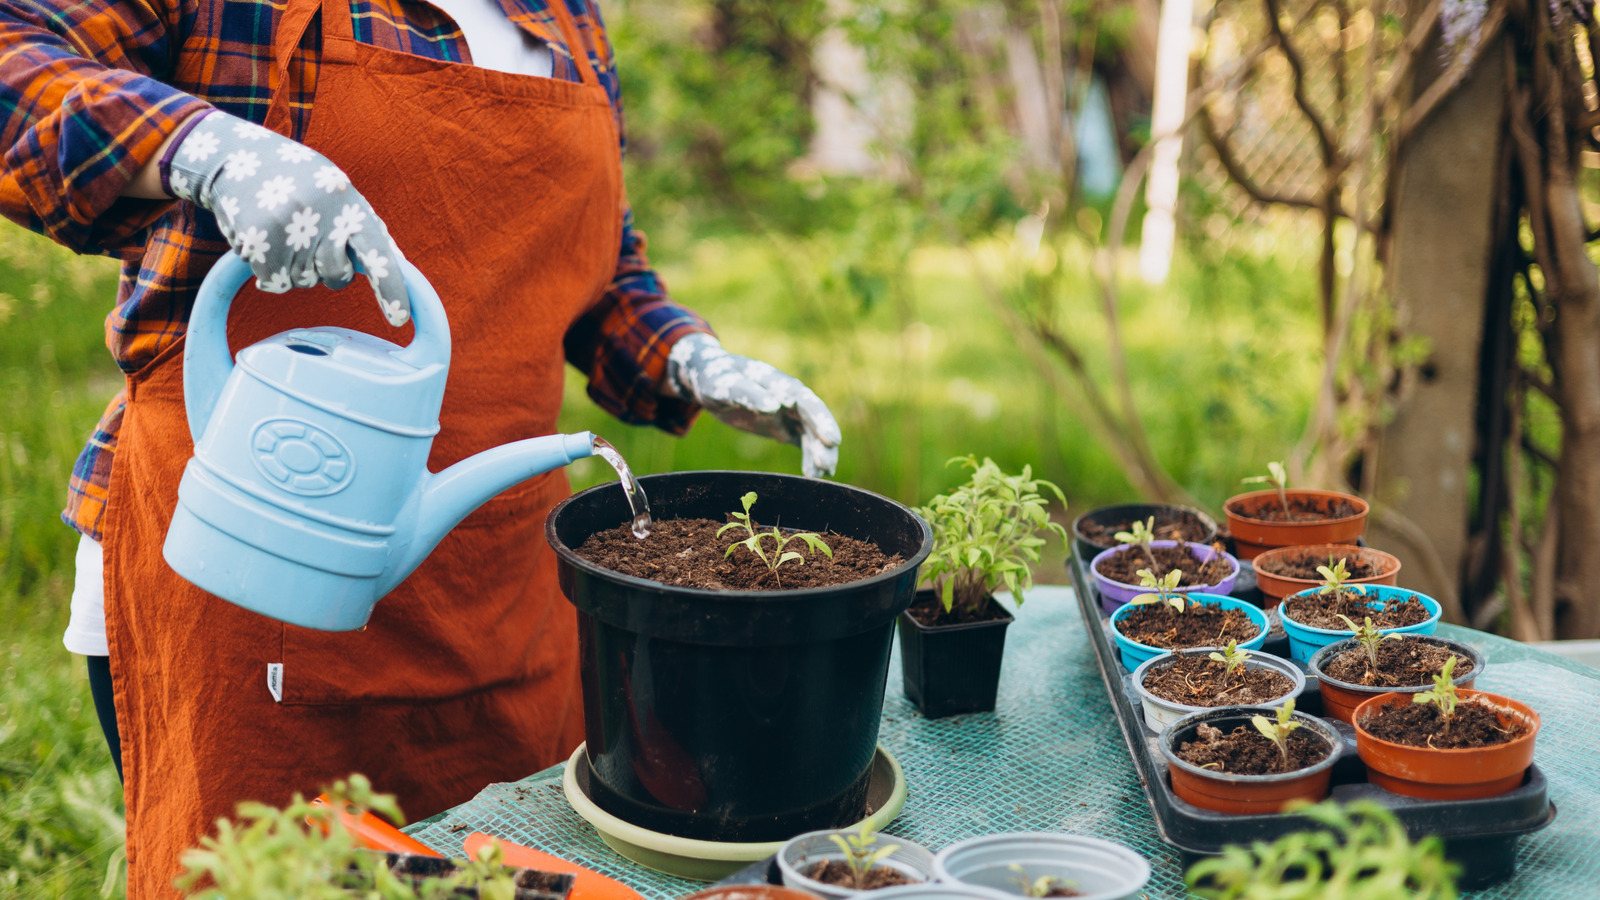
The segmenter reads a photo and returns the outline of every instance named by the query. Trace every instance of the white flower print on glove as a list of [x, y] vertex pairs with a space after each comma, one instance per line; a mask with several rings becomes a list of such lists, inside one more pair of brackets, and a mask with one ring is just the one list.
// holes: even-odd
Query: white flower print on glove
[[798, 445], [802, 451], [802, 470], [809, 477], [831, 475], [836, 469], [841, 436], [839, 426], [826, 405], [804, 383], [764, 362], [727, 352], [713, 336], [697, 332], [678, 339], [669, 354], [665, 389], [668, 394], [697, 403], [721, 421], [742, 430]]
[[359, 259], [388, 322], [397, 327], [409, 320], [410, 306], [399, 263], [404, 258], [367, 200], [351, 186], [348, 176], [327, 158], [308, 147], [221, 111], [212, 111], [196, 124], [172, 152], [166, 182], [174, 194], [212, 211], [229, 245], [250, 264], [260, 289], [275, 294], [320, 283], [341, 289], [355, 277], [354, 259]]

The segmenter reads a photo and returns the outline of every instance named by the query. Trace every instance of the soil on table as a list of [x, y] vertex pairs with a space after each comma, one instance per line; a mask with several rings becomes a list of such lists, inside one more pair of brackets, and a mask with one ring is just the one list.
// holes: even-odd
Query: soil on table
[[[1289, 552], [1263, 561], [1258, 558], [1254, 566], [1259, 570], [1286, 578], [1295, 578], [1320, 582], [1323, 576], [1316, 570], [1320, 566], [1332, 566], [1325, 554], [1303, 552], [1299, 554]], [[1374, 578], [1381, 574], [1380, 567], [1366, 558], [1363, 553], [1344, 557], [1349, 580]]]
[[1180, 759], [1205, 769], [1226, 774], [1265, 775], [1296, 771], [1315, 765], [1325, 759], [1332, 750], [1324, 739], [1302, 727], [1287, 737], [1288, 765], [1285, 769], [1283, 756], [1274, 742], [1249, 725], [1238, 725], [1228, 734], [1210, 725], [1200, 724], [1196, 740], [1183, 742], [1176, 754]]
[[1232, 705], [1268, 705], [1293, 691], [1294, 683], [1287, 675], [1271, 669], [1239, 667], [1231, 675], [1225, 675], [1226, 665], [1211, 659], [1203, 653], [1180, 654], [1167, 665], [1151, 667], [1145, 674], [1143, 685], [1148, 692], [1167, 700], [1188, 706], [1213, 707]]
[[1472, 658], [1457, 653], [1447, 647], [1417, 638], [1402, 637], [1382, 641], [1377, 648], [1378, 670], [1372, 671], [1365, 648], [1359, 646], [1341, 653], [1322, 666], [1322, 671], [1331, 678], [1349, 684], [1386, 688], [1430, 685], [1452, 657], [1458, 659], [1453, 674], [1456, 678], [1473, 670]]
[[1447, 722], [1433, 703], [1409, 703], [1379, 708], [1362, 719], [1361, 727], [1374, 737], [1394, 743], [1437, 749], [1466, 749], [1504, 744], [1528, 733], [1528, 726], [1516, 717], [1509, 717], [1504, 725], [1492, 708], [1471, 700], [1462, 700], [1457, 706], [1454, 714]]
[[1289, 615], [1296, 623], [1310, 627], [1340, 631], [1350, 631], [1350, 626], [1337, 616], [1343, 615], [1359, 626], [1367, 618], [1371, 619], [1375, 628], [1382, 629], [1406, 627], [1426, 621], [1432, 615], [1417, 595], [1413, 594], [1401, 600], [1391, 600], [1378, 609], [1368, 605], [1376, 596], [1345, 588], [1336, 593], [1308, 592], [1294, 595], [1284, 600]]
[[908, 613], [919, 623], [927, 627], [931, 627], [997, 620], [1007, 617], [1005, 609], [991, 596], [987, 596], [975, 608], [956, 602], [948, 613], [944, 608], [937, 591], [932, 598], [920, 601], [908, 608]]
[[862, 890], [872, 890], [908, 884], [919, 883], [918, 879], [914, 879], [903, 872], [886, 866], [879, 866], [869, 869], [864, 875], [862, 884], [857, 886], [852, 871], [846, 862], [839, 860], [828, 860], [811, 865], [800, 873], [814, 880], [827, 884]]
[[1138, 570], [1149, 569], [1158, 578], [1175, 568], [1183, 573], [1178, 587], [1189, 587], [1220, 584], [1232, 570], [1232, 566], [1222, 555], [1219, 544], [1211, 560], [1201, 562], [1187, 543], [1170, 547], [1151, 547], [1149, 556], [1142, 547], [1130, 546], [1096, 564], [1096, 572], [1112, 580], [1127, 585], [1139, 585]]
[[[591, 536], [575, 552], [597, 565], [625, 574], [676, 586], [716, 590], [789, 590], [847, 584], [897, 567], [904, 561], [899, 555], [886, 555], [876, 545], [832, 532], [820, 534], [833, 553], [832, 558], [819, 551], [814, 553], [800, 540], [790, 541], [783, 550], [801, 552], [803, 560], [784, 563], [775, 574], [745, 546], [735, 549], [731, 556], [725, 556], [727, 548], [749, 536], [743, 528], [731, 529], [720, 538], [715, 533], [725, 524], [706, 519], [678, 519], [653, 522], [650, 536], [642, 540], [635, 538], [627, 524]], [[765, 540], [762, 549], [771, 557], [774, 541]]]
[[1080, 897], [1085, 895], [1074, 889], [1062, 886], [1056, 886], [1049, 889], [1043, 896], [1047, 898], [1060, 897]]
[[1242, 518], [1258, 521], [1286, 523], [1314, 522], [1346, 518], [1357, 515], [1360, 511], [1355, 504], [1341, 497], [1305, 496], [1290, 495], [1287, 512], [1276, 496], [1260, 500], [1252, 500], [1248, 506], [1241, 504], [1234, 507], [1234, 513]]
[[1117, 629], [1128, 639], [1137, 643], [1162, 649], [1176, 649], [1225, 645], [1231, 640], [1242, 644], [1254, 638], [1260, 632], [1258, 627], [1243, 610], [1207, 605], [1192, 607], [1181, 613], [1174, 607], [1165, 603], [1147, 605], [1135, 609], [1116, 622]]
[[[1155, 539], [1197, 542], [1209, 537], [1210, 529], [1194, 514], [1186, 511], [1166, 510], [1154, 514], [1155, 521], [1153, 531]], [[1148, 520], [1150, 516], [1139, 519], [1131, 519], [1102, 524], [1086, 519], [1078, 523], [1077, 532], [1086, 540], [1104, 550], [1118, 546], [1119, 542], [1114, 536], [1119, 532], [1129, 532], [1136, 521], [1142, 523]]]

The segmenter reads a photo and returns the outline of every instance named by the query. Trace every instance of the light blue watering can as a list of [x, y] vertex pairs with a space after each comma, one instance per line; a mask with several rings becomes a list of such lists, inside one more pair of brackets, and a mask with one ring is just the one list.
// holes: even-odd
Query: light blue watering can
[[253, 272], [239, 256], [229, 252], [208, 272], [192, 310], [184, 356], [184, 392], [195, 454], [186, 466], [164, 548], [165, 560], [180, 576], [212, 594], [264, 615], [301, 626], [335, 632], [364, 626], [376, 602], [410, 574], [449, 530], [485, 501], [518, 482], [593, 454], [592, 434], [554, 435], [522, 440], [480, 453], [434, 474], [426, 468], [446, 384], [450, 353], [449, 328], [443, 304], [423, 275], [412, 264], [401, 262], [414, 317], [415, 337], [406, 348], [358, 331], [333, 327], [294, 329], [255, 343], [231, 359], [225, 329], [232, 298]]

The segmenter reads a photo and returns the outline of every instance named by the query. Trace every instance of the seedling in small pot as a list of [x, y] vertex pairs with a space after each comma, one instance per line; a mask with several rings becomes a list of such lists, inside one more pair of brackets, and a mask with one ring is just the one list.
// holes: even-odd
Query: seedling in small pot
[[856, 831], [829, 835], [829, 839], [844, 853], [844, 861], [850, 871], [854, 887], [859, 890], [865, 889], [867, 872], [901, 848], [898, 844], [878, 844], [878, 836], [864, 821]]
[[1173, 606], [1180, 614], [1189, 608], [1189, 603], [1183, 594], [1175, 592], [1182, 578], [1182, 572], [1174, 569], [1158, 579], [1150, 569], [1142, 569], [1138, 571], [1141, 587], [1153, 588], [1155, 592], [1138, 595], [1128, 602], [1135, 605], [1163, 604]]
[[[780, 567], [791, 560], [803, 565], [804, 557], [799, 551], [783, 549], [791, 542], [797, 540], [802, 541], [814, 556], [819, 551], [832, 558], [832, 550], [818, 534], [810, 532], [785, 533], [775, 526], [768, 532], [758, 531], [752, 523], [750, 511], [758, 498], [756, 492], [750, 492], [741, 497], [744, 512], [729, 514], [734, 520], [718, 530], [717, 534], [719, 538], [729, 530], [743, 528], [750, 535], [743, 540], [730, 545], [724, 556], [730, 558], [737, 548], [742, 546], [750, 551], [766, 565], [776, 581], [781, 585]], [[775, 546], [769, 555], [763, 548], [763, 542], [770, 538]]]
[[[1399, 639], [1401, 635], [1394, 633], [1384, 633], [1375, 628], [1370, 617], [1365, 617], [1363, 625], [1357, 626], [1352, 619], [1339, 613], [1339, 618], [1349, 625], [1354, 637], [1365, 650], [1368, 660], [1369, 680], [1376, 675], [1378, 668], [1377, 651], [1379, 646], [1384, 640]], [[1455, 658], [1454, 656], [1447, 665], [1453, 666]]]
[[1153, 569], [1157, 565], [1151, 546], [1154, 536], [1154, 516], [1150, 516], [1146, 522], [1133, 521], [1130, 531], [1116, 532], [1114, 536], [1119, 543], [1130, 546], [1136, 546], [1142, 549], [1145, 555], [1150, 560]]
[[1023, 896], [1033, 898], [1068, 897], [1078, 896], [1077, 883], [1071, 880], [1048, 875], [1030, 878], [1025, 867], [1019, 864], [1013, 863], [1008, 868], [1018, 875], [1013, 880], [1019, 887]]
[[1232, 677], [1235, 671], [1239, 669], [1251, 656], [1250, 651], [1239, 649], [1235, 640], [1230, 640], [1220, 653], [1215, 651], [1209, 654], [1209, 659], [1223, 663], [1225, 667], [1222, 683], [1226, 684]]
[[1288, 740], [1291, 733], [1301, 727], [1302, 723], [1293, 720], [1294, 701], [1291, 697], [1278, 709], [1276, 722], [1258, 714], [1251, 719], [1256, 729], [1276, 745], [1282, 757], [1282, 769], [1287, 772], [1289, 767]]
[[[1325, 579], [1317, 591], [1319, 595], [1333, 595], [1336, 600], [1346, 588], [1346, 582], [1351, 577], [1347, 565], [1347, 558], [1342, 558], [1335, 562], [1330, 554], [1330, 565], [1317, 567], [1317, 572]], [[1366, 589], [1365, 585], [1353, 585], [1348, 588], [1355, 593], [1365, 594]]]
[[1279, 461], [1268, 462], [1269, 474], [1247, 477], [1242, 479], [1242, 483], [1266, 483], [1271, 485], [1276, 489], [1283, 509], [1286, 516], [1291, 515], [1287, 495], [1287, 475], [1283, 463]]
[[1431, 703], [1437, 708], [1444, 723], [1441, 730], [1447, 730], [1451, 719], [1454, 715], [1460, 699], [1453, 681], [1453, 673], [1459, 656], [1452, 656], [1444, 665], [1438, 675], [1433, 677], [1434, 687], [1427, 691], [1417, 693], [1412, 697], [1413, 703]]

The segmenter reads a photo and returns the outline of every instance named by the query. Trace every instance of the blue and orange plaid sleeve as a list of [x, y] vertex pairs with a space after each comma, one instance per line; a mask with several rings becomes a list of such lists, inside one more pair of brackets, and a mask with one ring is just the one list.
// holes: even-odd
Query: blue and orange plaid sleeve
[[0, 0], [0, 146], [5, 154], [0, 173], [0, 213], [80, 253], [130, 255], [142, 249], [146, 229], [164, 215], [171, 203], [120, 197], [125, 186], [187, 116], [209, 104], [159, 81], [181, 43], [182, 10], [175, 6], [126, 0]]

